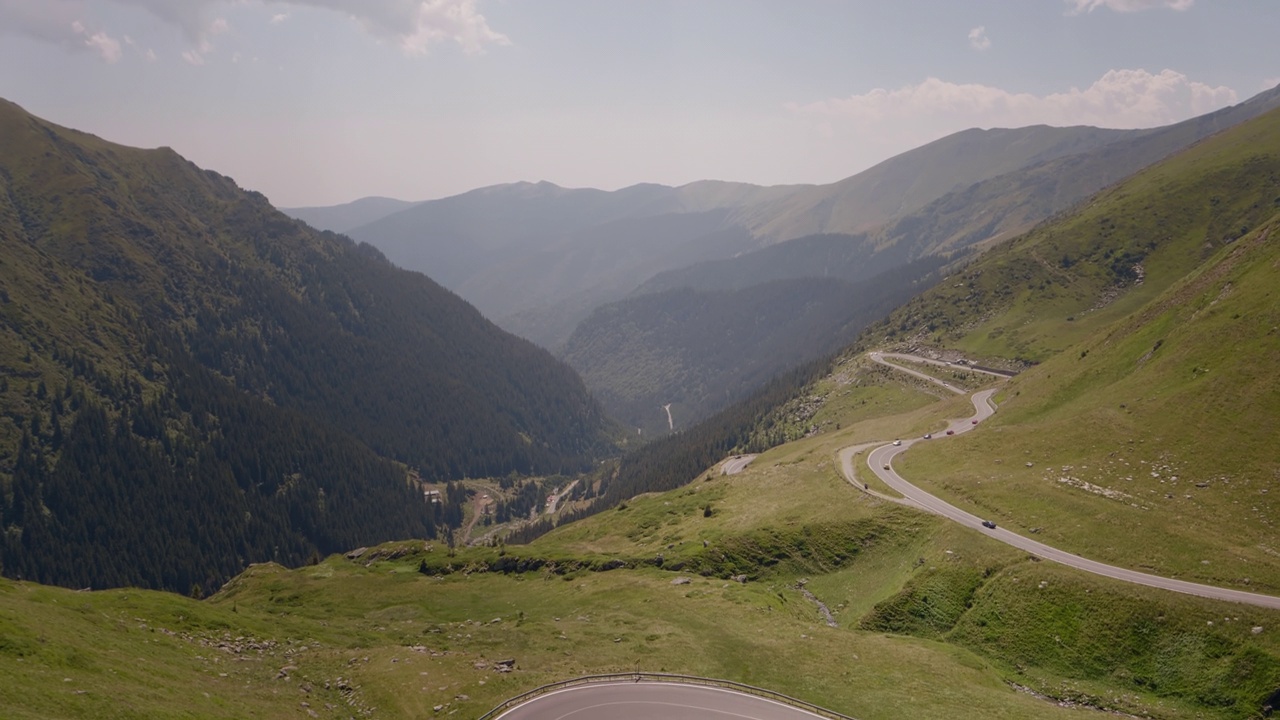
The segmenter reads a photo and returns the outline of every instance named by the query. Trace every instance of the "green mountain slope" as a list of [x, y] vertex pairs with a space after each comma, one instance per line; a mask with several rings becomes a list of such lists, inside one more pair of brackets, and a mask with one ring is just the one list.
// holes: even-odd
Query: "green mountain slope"
[[1034, 361], [1042, 360], [1136, 310], [1211, 257], [1220, 248], [1253, 230], [1276, 210], [1280, 186], [1280, 114], [1274, 111], [1213, 137], [1094, 197], [1078, 212], [998, 247], [972, 266], [897, 311], [876, 329], [883, 337], [940, 342], [973, 352]]
[[990, 433], [978, 433], [942, 453], [931, 447], [912, 452], [903, 472], [924, 478], [945, 496], [958, 496], [1008, 527], [1037, 531], [1046, 542], [1108, 562], [1189, 579], [1280, 594], [1280, 564], [1276, 560], [1274, 519], [1280, 508], [1271, 497], [1280, 468], [1274, 440], [1280, 435], [1280, 393], [1274, 379], [1280, 367], [1280, 215], [1279, 211], [1257, 229], [1239, 239], [1135, 311], [1019, 376], [1003, 394], [999, 416]]
[[138, 151], [52, 125], [3, 102], [0, 111], [0, 477], [3, 488], [6, 574], [77, 585], [135, 584], [188, 590], [192, 585], [215, 586], [246, 563], [270, 559], [291, 562], [385, 538], [428, 535], [437, 520], [406, 473], [416, 469], [427, 482], [514, 472], [556, 472], [586, 467], [603, 441], [601, 414], [572, 370], [531, 344], [500, 331], [462, 301], [421, 275], [393, 268], [377, 251], [337, 235], [316, 233], [220, 175], [198, 169], [169, 150]]
[[1043, 125], [1012, 129], [971, 129], [956, 133], [901, 154], [853, 176], [831, 184], [798, 191], [778, 200], [746, 207], [734, 216], [756, 235], [774, 242], [818, 234], [856, 234], [875, 230], [891, 220], [920, 209], [942, 196], [982, 181], [1054, 159], [1087, 152], [1115, 142], [1133, 139], [1150, 132], [1145, 130], [1115, 130], [1090, 127], [1051, 127]]
[[1193, 580], [1280, 592], [1270, 495], [1280, 468], [1274, 448], [1280, 410], [1275, 374], [1280, 368], [1280, 234], [1280, 114], [1279, 110], [1220, 133], [1096, 196], [1077, 212], [999, 247], [899, 310], [866, 334], [866, 342], [898, 341], [916, 348], [936, 347], [1036, 363], [1007, 386], [989, 432], [974, 433], [944, 448], [927, 445], [911, 451], [903, 465], [903, 475], [1001, 524], [1095, 559]]
[[1098, 191], [1188, 147], [1205, 138], [1280, 107], [1280, 88], [1261, 93], [1246, 102], [1169, 126], [1130, 135], [1100, 147], [1038, 163], [958, 189], [896, 220], [877, 233], [877, 246], [891, 257], [908, 258], [1009, 238], [1058, 213], [1065, 212]]
[[579, 325], [563, 349], [563, 357], [575, 368], [612, 417], [650, 437], [686, 428], [753, 393], [777, 373], [832, 352], [850, 342], [865, 326], [937, 280], [943, 258], [928, 258], [855, 283], [837, 277], [778, 280], [735, 289], [698, 291], [684, 288], [637, 296], [601, 307]]

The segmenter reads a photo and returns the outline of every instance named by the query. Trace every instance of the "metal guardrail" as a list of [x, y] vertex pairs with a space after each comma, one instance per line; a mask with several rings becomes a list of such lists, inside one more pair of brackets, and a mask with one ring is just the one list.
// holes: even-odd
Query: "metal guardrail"
[[507, 711], [545, 694], [570, 687], [619, 682], [663, 682], [724, 688], [776, 701], [814, 714], [830, 720], [856, 720], [851, 717], [781, 693], [733, 681], [667, 673], [633, 672], [593, 675], [585, 676], [543, 685], [508, 699], [482, 716], [477, 720], [494, 720]]

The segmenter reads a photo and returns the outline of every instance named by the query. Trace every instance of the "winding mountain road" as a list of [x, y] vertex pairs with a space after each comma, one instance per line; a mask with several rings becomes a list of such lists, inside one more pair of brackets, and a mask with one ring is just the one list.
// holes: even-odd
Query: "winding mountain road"
[[[950, 504], [912, 484], [898, 474], [892, 467], [892, 460], [918, 442], [939, 442], [945, 435], [933, 440], [915, 438], [901, 441], [899, 445], [874, 443], [844, 448], [838, 454], [841, 468], [847, 480], [857, 488], [881, 498], [933, 513], [982, 532], [995, 539], [1044, 559], [1098, 575], [1118, 580], [1196, 596], [1280, 610], [1280, 597], [1218, 587], [1163, 577], [1105, 564], [1072, 554], [1001, 528], [985, 528], [982, 519]], [[996, 411], [990, 399], [997, 389], [989, 388], [972, 394], [975, 413], [972, 417], [949, 421], [947, 429], [958, 435], [970, 431]], [[893, 359], [942, 365], [947, 363], [911, 356], [872, 352], [869, 358], [875, 362], [934, 383], [959, 394], [965, 392], [941, 380], [887, 361]], [[869, 467], [876, 476], [903, 497], [896, 497], [871, 490], [858, 480], [853, 460], [861, 451], [874, 446], [867, 457]]]

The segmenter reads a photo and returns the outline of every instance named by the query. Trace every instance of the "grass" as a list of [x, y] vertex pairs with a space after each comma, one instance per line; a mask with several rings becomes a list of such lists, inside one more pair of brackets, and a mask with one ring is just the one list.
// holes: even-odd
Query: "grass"
[[[967, 411], [965, 398], [949, 398], [921, 406], [913, 389], [898, 395], [874, 384], [841, 397], [850, 414], [833, 413], [842, 428], [776, 448], [735, 476], [710, 476], [680, 490], [632, 499], [626, 506], [559, 529], [526, 547], [448, 549], [418, 541], [383, 545], [352, 561], [338, 556], [292, 571], [271, 564], [254, 566], [206, 602], [135, 589], [87, 593], [8, 582], [0, 583], [0, 672], [14, 680], [0, 687], [0, 702], [15, 717], [275, 717], [311, 711], [322, 717], [477, 716], [506, 697], [543, 683], [587, 673], [641, 669], [722, 677], [775, 689], [860, 718], [943, 717], [956, 712], [1000, 718], [1074, 717], [1079, 715], [1012, 686], [1153, 718], [1246, 717], [1260, 707], [1262, 688], [1278, 683], [1280, 615], [1122, 585], [1035, 561], [983, 535], [861, 494], [839, 475], [834, 453], [843, 446], [915, 432]], [[902, 400], [893, 416], [863, 417], [859, 393]], [[795, 586], [803, 576], [810, 591], [832, 609], [840, 627], [830, 629]], [[489, 572], [490, 563], [504, 558], [547, 560], [527, 572]], [[1107, 637], [1141, 638], [1148, 631], [1154, 642], [1107, 643]], [[498, 673], [494, 661], [514, 657], [515, 672]], [[422, 574], [422, 564], [451, 572]], [[628, 566], [603, 570], [619, 558]]]
[[1276, 330], [1280, 323], [1273, 287], [1277, 252], [1269, 234], [1280, 227], [1280, 218], [1236, 243], [1201, 271], [1174, 285], [1131, 320], [1126, 320], [1014, 380], [1002, 394], [1001, 412], [980, 431], [946, 444], [913, 449], [901, 462], [903, 475], [963, 506], [1025, 532], [1037, 530], [1044, 541], [1096, 559], [1186, 579], [1280, 593], [1280, 571], [1274, 539], [1277, 506], [1271, 496], [1271, 481], [1280, 476], [1273, 440], [1280, 435], [1280, 397], [1273, 379]]
[[897, 310], [867, 337], [955, 347], [973, 354], [1040, 362], [1087, 338], [1142, 307], [1225, 246], [1261, 225], [1277, 210], [1275, 177], [1280, 167], [1280, 112], [1273, 111], [1208, 139], [1092, 198], [1085, 206], [990, 251], [973, 264]]

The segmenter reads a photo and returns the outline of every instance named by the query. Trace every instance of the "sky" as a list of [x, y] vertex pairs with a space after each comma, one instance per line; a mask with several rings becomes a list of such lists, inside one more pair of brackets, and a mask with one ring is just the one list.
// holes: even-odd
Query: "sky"
[[374, 194], [417, 202], [499, 183], [547, 180], [563, 186], [614, 189], [642, 182], [676, 185], [703, 179], [779, 184], [833, 182], [910, 149], [963, 129], [1051, 124], [1132, 128], [1165, 125], [1245, 100], [1280, 83], [1280, 54], [1274, 42], [1280, 8], [1274, 0], [468, 0], [0, 0], [0, 96], [45, 119], [136, 147], [167, 146], [286, 207], [338, 204]]

